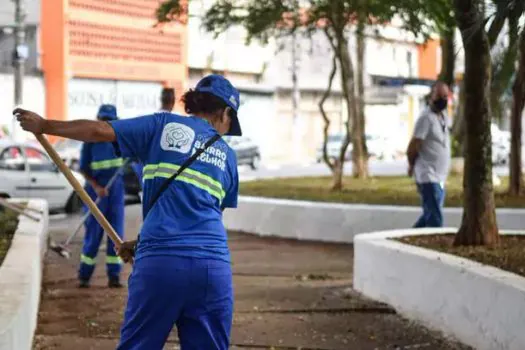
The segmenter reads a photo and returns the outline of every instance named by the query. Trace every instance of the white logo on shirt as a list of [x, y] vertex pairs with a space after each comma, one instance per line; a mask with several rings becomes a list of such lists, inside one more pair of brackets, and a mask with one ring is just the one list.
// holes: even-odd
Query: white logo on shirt
[[193, 142], [195, 138], [195, 134], [194, 130], [189, 127], [185, 125], [180, 123], [173, 122], [165, 125], [162, 134], [160, 144], [162, 149], [166, 151], [172, 151], [186, 154], [186, 153], [190, 152]]

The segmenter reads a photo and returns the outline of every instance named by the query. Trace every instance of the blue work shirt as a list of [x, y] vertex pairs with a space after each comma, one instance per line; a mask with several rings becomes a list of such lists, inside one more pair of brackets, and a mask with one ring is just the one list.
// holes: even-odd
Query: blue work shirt
[[142, 181], [143, 166], [140, 162], [136, 161], [131, 162], [131, 166], [134, 172], [137, 177], [139, 183], [140, 183], [142, 189]]
[[194, 153], [197, 148], [202, 148], [207, 141], [218, 132], [203, 119], [195, 117], [186, 117], [169, 113], [156, 113], [152, 115], [111, 122], [115, 132], [119, 151], [122, 156], [136, 158], [143, 164], [143, 214], [145, 218], [140, 233], [140, 238], [136, 254], [136, 259], [149, 255], [172, 255], [230, 261], [226, 231], [222, 221], [222, 209], [237, 207], [238, 179], [236, 155], [223, 139], [219, 139], [203, 153], [199, 157], [195, 162], [174, 180], [150, 209], [150, 202], [164, 182]]
[[115, 173], [120, 169], [123, 164], [123, 158], [117, 155], [116, 151], [113, 144], [108, 142], [103, 143], [85, 143], [82, 145], [80, 159], [80, 169], [85, 173], [96, 180], [100, 186], [106, 186]]

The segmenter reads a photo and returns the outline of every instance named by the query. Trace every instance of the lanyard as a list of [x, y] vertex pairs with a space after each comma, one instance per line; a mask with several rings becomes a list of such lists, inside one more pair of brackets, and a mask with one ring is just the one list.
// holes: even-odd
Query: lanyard
[[178, 176], [188, 167], [208, 148], [220, 138], [221, 138], [221, 134], [216, 134], [210, 138], [205, 144], [202, 148], [197, 149], [197, 151], [181, 165], [181, 167], [170, 177], [166, 180], [155, 194], [150, 201], [149, 206], [148, 215], [154, 205], [157, 201], [161, 195], [169, 186], [174, 179]]

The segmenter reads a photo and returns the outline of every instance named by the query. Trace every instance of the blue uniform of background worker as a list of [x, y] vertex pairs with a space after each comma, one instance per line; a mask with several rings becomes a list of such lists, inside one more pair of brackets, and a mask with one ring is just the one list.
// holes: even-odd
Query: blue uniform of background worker
[[[106, 193], [104, 188], [115, 174], [123, 166], [123, 159], [116, 154], [114, 146], [108, 142], [100, 143], [84, 143], [81, 151], [80, 164], [80, 169], [87, 181], [86, 190], [94, 201], [98, 196], [103, 195], [98, 207], [118, 234], [123, 237], [125, 193], [122, 174], [118, 176]], [[90, 216], [86, 221], [84, 241], [79, 272], [80, 287], [88, 287], [90, 279], [94, 271], [98, 250], [105, 233], [94, 217]], [[115, 251], [113, 242], [107, 237], [106, 262], [109, 287], [122, 287], [119, 278], [122, 263]], [[114, 105], [101, 105], [97, 115], [97, 119], [110, 121], [117, 120], [117, 113]]]

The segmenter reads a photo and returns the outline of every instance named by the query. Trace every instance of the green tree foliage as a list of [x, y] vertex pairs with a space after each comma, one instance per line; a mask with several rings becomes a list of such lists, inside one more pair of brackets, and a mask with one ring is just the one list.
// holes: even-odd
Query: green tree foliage
[[[451, 0], [329, 0], [218, 0], [213, 3], [203, 17], [203, 25], [209, 31], [218, 35], [232, 26], [240, 25], [247, 30], [247, 42], [256, 39], [264, 43], [270, 38], [277, 38], [288, 35], [297, 30], [309, 33], [322, 31], [332, 48], [340, 79], [347, 110], [348, 120], [345, 126], [346, 136], [339, 158], [332, 164], [328, 164], [334, 174], [333, 189], [338, 190], [342, 188], [343, 165], [347, 147], [352, 142], [353, 175], [364, 179], [368, 174], [365, 143], [363, 91], [362, 84], [362, 59], [364, 54], [363, 35], [367, 26], [380, 26], [388, 23], [396, 16], [402, 19], [404, 29], [412, 32], [418, 37], [423, 39], [434, 33], [450, 27], [453, 17]], [[187, 15], [188, 3], [176, 0], [169, 0], [161, 3], [157, 12], [157, 18], [160, 23], [183, 19]], [[348, 34], [352, 31], [357, 32], [360, 45], [355, 48], [351, 47]], [[350, 53], [350, 50], [357, 50], [357, 76]]]

